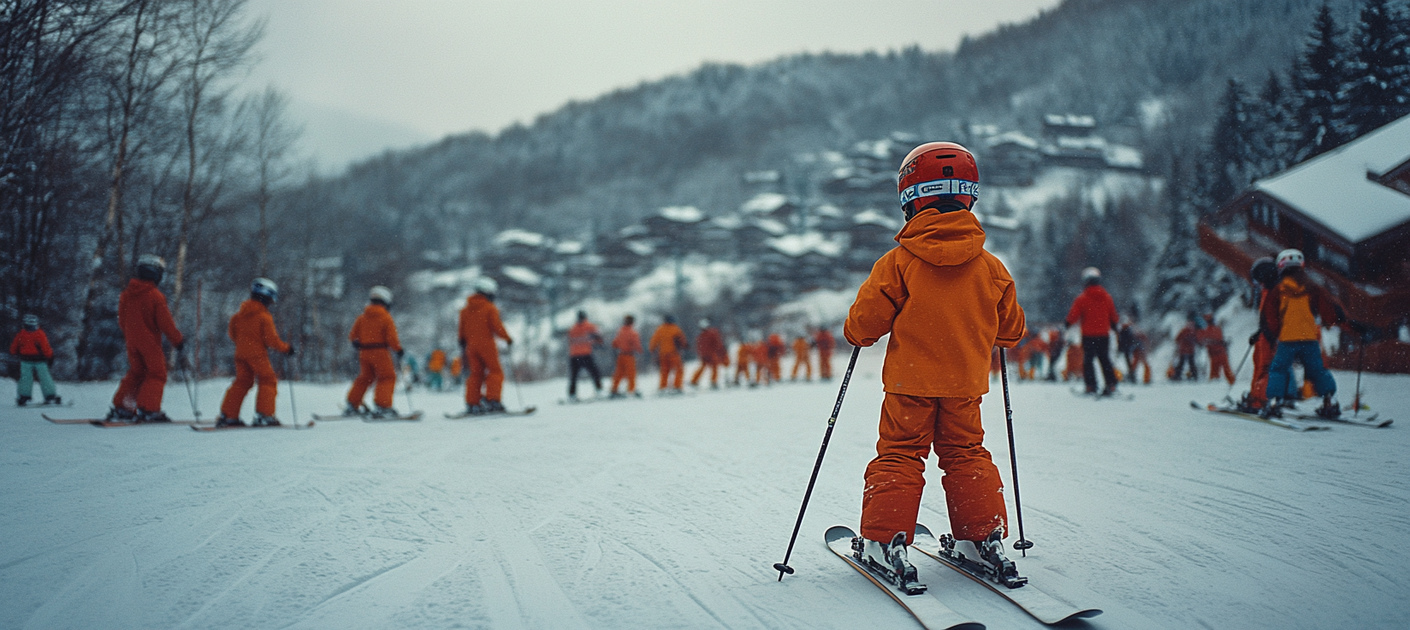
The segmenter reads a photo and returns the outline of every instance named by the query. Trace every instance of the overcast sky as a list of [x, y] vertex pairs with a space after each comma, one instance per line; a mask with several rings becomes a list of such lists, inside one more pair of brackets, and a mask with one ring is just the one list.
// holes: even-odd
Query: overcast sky
[[269, 20], [251, 86], [274, 85], [293, 99], [292, 116], [305, 125], [305, 147], [328, 170], [389, 147], [404, 147], [471, 130], [495, 132], [514, 122], [527, 122], [572, 100], [587, 100], [611, 90], [691, 70], [706, 62], [758, 63], [796, 52], [889, 50], [917, 44], [928, 50], [952, 50], [964, 34], [981, 34], [1003, 23], [1023, 22], [1060, 0], [635, 0], [249, 0], [252, 13]]

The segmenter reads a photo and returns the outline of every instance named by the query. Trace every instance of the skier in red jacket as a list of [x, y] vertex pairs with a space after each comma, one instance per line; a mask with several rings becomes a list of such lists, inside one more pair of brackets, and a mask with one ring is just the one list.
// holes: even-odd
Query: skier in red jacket
[[34, 378], [38, 378], [44, 398], [44, 404], [61, 404], [61, 399], [56, 393], [56, 388], [48, 367], [53, 358], [53, 351], [44, 332], [39, 326], [38, 315], [26, 314], [22, 318], [23, 330], [14, 337], [8, 352], [19, 359], [20, 367], [16, 402], [18, 406], [25, 406], [32, 397]]
[[164, 296], [158, 288], [167, 266], [161, 257], [148, 254], [139, 258], [135, 276], [120, 295], [118, 313], [119, 326], [123, 333], [130, 365], [113, 399], [107, 421], [130, 422], [171, 422], [161, 410], [162, 398], [167, 377], [166, 359], [162, 346], [162, 336], [166, 337], [180, 354], [184, 339], [174, 322]]
[[1081, 321], [1082, 345], [1082, 367], [1086, 393], [1094, 394], [1098, 393], [1093, 362], [1098, 360], [1101, 364], [1104, 386], [1100, 393], [1104, 396], [1113, 394], [1116, 390], [1117, 382], [1114, 369], [1109, 354], [1109, 333], [1115, 330], [1119, 322], [1119, 316], [1111, 296], [1101, 285], [1101, 273], [1096, 267], [1088, 267], [1082, 271], [1082, 278], [1086, 287], [1073, 303], [1066, 320], [1068, 327]]

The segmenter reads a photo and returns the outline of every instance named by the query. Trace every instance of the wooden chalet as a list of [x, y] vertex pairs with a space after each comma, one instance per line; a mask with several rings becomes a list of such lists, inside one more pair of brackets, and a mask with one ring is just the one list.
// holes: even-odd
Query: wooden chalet
[[[1364, 367], [1371, 371], [1410, 373], [1410, 345], [1401, 340], [1410, 321], [1410, 116], [1404, 117], [1341, 147], [1256, 183], [1199, 223], [1199, 247], [1245, 279], [1253, 260], [1291, 247], [1303, 250], [1310, 275], [1345, 303], [1350, 317], [1374, 326], [1379, 334], [1364, 349]], [[1362, 358], [1356, 340], [1347, 334], [1338, 353], [1328, 358], [1328, 365], [1341, 369], [1355, 369]]]

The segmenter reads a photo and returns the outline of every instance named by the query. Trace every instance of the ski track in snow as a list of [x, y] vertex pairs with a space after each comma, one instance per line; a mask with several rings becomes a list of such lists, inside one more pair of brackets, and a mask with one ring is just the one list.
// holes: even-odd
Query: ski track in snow
[[[439, 414], [460, 408], [459, 394], [416, 392], [412, 398], [428, 419], [408, 424], [322, 423], [311, 430], [198, 434], [177, 426], [110, 429], [50, 424], [30, 410], [0, 410], [0, 532], [0, 628], [916, 628], [915, 621], [824, 549], [820, 533], [831, 524], [857, 525], [863, 469], [875, 451], [881, 351], [863, 351], [790, 563], [798, 572], [780, 582], [770, 564], [781, 560], [837, 390], [837, 381], [576, 406], [551, 404], [566, 388], [561, 379], [507, 392], [541, 408], [534, 416], [447, 421]], [[1065, 384], [1014, 383], [1013, 390], [1025, 533], [1037, 545], [1024, 557], [1012, 552], [1022, 572], [1055, 595], [1106, 609], [1105, 615], [1064, 625], [1073, 628], [1410, 628], [1410, 479], [1404, 474], [1410, 419], [1410, 377], [1365, 375], [1366, 399], [1397, 423], [1387, 430], [1333, 425], [1332, 431], [1304, 433], [1188, 410], [1188, 400], [1218, 400], [1226, 389], [1218, 383], [1131, 386], [1135, 401], [1099, 401], [1073, 397]], [[930, 595], [994, 629], [1044, 627], [960, 575], [930, 562]], [[1006, 482], [1011, 482], [1001, 397], [996, 390], [983, 403], [989, 448]], [[305, 412], [338, 408], [346, 386], [298, 383], [299, 404]], [[944, 532], [947, 511], [932, 457], [920, 520]], [[102, 410], [115, 384], [64, 384], [83, 412]], [[211, 417], [226, 381], [202, 383], [203, 417]], [[167, 388], [168, 412], [190, 409], [183, 386]], [[1336, 374], [1347, 391], [1355, 375]]]

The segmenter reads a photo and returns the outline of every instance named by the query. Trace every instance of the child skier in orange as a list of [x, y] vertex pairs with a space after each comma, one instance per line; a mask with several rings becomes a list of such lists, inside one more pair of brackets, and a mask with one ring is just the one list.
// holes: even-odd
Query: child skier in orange
[[[360, 371], [348, 394], [345, 415], [370, 415], [374, 417], [397, 416], [392, 404], [397, 378], [393, 354], [400, 360], [403, 350], [399, 342], [396, 326], [389, 312], [392, 301], [392, 292], [385, 286], [374, 286], [369, 293], [370, 302], [363, 312], [354, 322], [348, 337], [359, 353]], [[363, 401], [366, 391], [375, 382], [374, 399], [375, 409], [368, 410]]]
[[736, 369], [733, 380], [733, 385], [737, 386], [741, 385], [741, 377], [743, 384], [750, 384], [750, 365], [754, 350], [752, 345], [742, 340], [741, 341], [736, 351]]
[[459, 315], [458, 333], [467, 372], [465, 387], [465, 400], [468, 414], [496, 413], [505, 411], [501, 399], [504, 376], [495, 339], [500, 339], [511, 345], [513, 341], [504, 326], [494, 300], [499, 284], [491, 277], [481, 277], [475, 281], [475, 293], [468, 297]]
[[781, 381], [782, 377], [781, 360], [784, 355], [787, 351], [787, 347], [779, 334], [773, 333], [768, 336], [766, 345], [769, 375], [772, 381]]
[[826, 327], [819, 327], [814, 336], [814, 344], [818, 350], [819, 368], [819, 373], [820, 379], [825, 381], [830, 380], [832, 375], [831, 358], [836, 345], [835, 339], [831, 331]]
[[434, 391], [442, 391], [444, 387], [443, 378], [443, 372], [446, 367], [446, 361], [447, 357], [445, 352], [439, 348], [435, 348], [429, 355], [427, 361], [426, 366], [428, 382], [428, 387]]
[[1207, 325], [1197, 333], [1197, 338], [1200, 344], [1205, 346], [1210, 361], [1210, 380], [1217, 380], [1223, 373], [1230, 385], [1234, 384], [1236, 378], [1230, 365], [1227, 344], [1222, 329], [1215, 321], [1213, 313], [1207, 313], [1203, 316]]
[[[681, 393], [683, 386], [683, 365], [681, 353], [687, 346], [687, 340], [682, 330], [674, 322], [674, 316], [666, 315], [663, 319], [663, 324], [654, 331], [649, 344], [649, 350], [657, 353], [660, 372], [659, 392], [666, 393], [670, 381], [673, 393]], [[674, 374], [674, 381], [670, 380]]]
[[253, 280], [250, 297], [231, 318], [228, 325], [228, 335], [235, 344], [235, 379], [225, 394], [216, 426], [247, 426], [238, 416], [246, 395], [253, 385], [258, 384], [253, 425], [258, 426], [279, 426], [280, 422], [274, 418], [278, 379], [267, 356], [269, 348], [288, 355], [294, 354], [294, 348], [279, 337], [268, 307], [278, 300], [278, 288], [274, 282], [263, 277]]
[[933, 447], [938, 459], [956, 550], [994, 565], [1001, 575], [1017, 574], [1012, 562], [1003, 557], [1006, 511], [999, 472], [984, 446], [980, 412], [981, 396], [989, 391], [988, 364], [992, 347], [1014, 347], [1025, 335], [1025, 321], [1010, 274], [998, 259], [983, 249], [984, 231], [970, 210], [978, 193], [978, 171], [973, 156], [958, 144], [945, 142], [920, 145], [907, 156], [900, 171], [899, 186], [906, 223], [896, 237], [899, 245], [879, 259], [860, 289], [844, 326], [844, 337], [855, 346], [869, 346], [890, 333], [882, 376], [885, 390], [875, 459], [867, 466], [859, 543], [863, 560], [892, 569], [900, 582], [915, 582], [915, 571], [905, 553], [914, 531], [923, 487], [925, 460]]
[[616, 353], [616, 358], [610, 392], [610, 397], [618, 397], [622, 395], [618, 393], [619, 385], [624, 379], [627, 384], [626, 395], [639, 395], [636, 391], [636, 378], [637, 374], [636, 355], [642, 353], [642, 347], [640, 337], [634, 327], [635, 317], [627, 314], [610, 345]]
[[166, 357], [162, 348], [162, 335], [181, 353], [184, 339], [174, 322], [164, 296], [158, 288], [167, 266], [163, 258], [148, 254], [139, 258], [135, 276], [119, 297], [118, 319], [127, 349], [129, 368], [113, 398], [111, 410], [105, 420], [123, 422], [171, 422], [161, 410], [162, 399], [167, 376]]
[[721, 333], [717, 327], [712, 326], [708, 320], [702, 319], [699, 323], [701, 330], [696, 339], [696, 345], [697, 353], [701, 362], [691, 379], [690, 384], [694, 387], [698, 386], [706, 370], [710, 372], [710, 388], [718, 388], [718, 372], [721, 367], [727, 368], [729, 363], [728, 352]]
[[770, 360], [769, 355], [769, 346], [766, 338], [760, 338], [756, 343], [751, 344], [752, 356], [752, 361], [755, 366], [755, 376], [753, 384], [754, 386], [771, 384], [773, 380], [772, 376], [772, 372], [769, 367]]
[[805, 367], [805, 380], [811, 381], [812, 375], [812, 366], [810, 358], [811, 345], [805, 337], [799, 336], [793, 342], [792, 347], [795, 361], [792, 368], [791, 375], [791, 380], [797, 381], [799, 369]]

